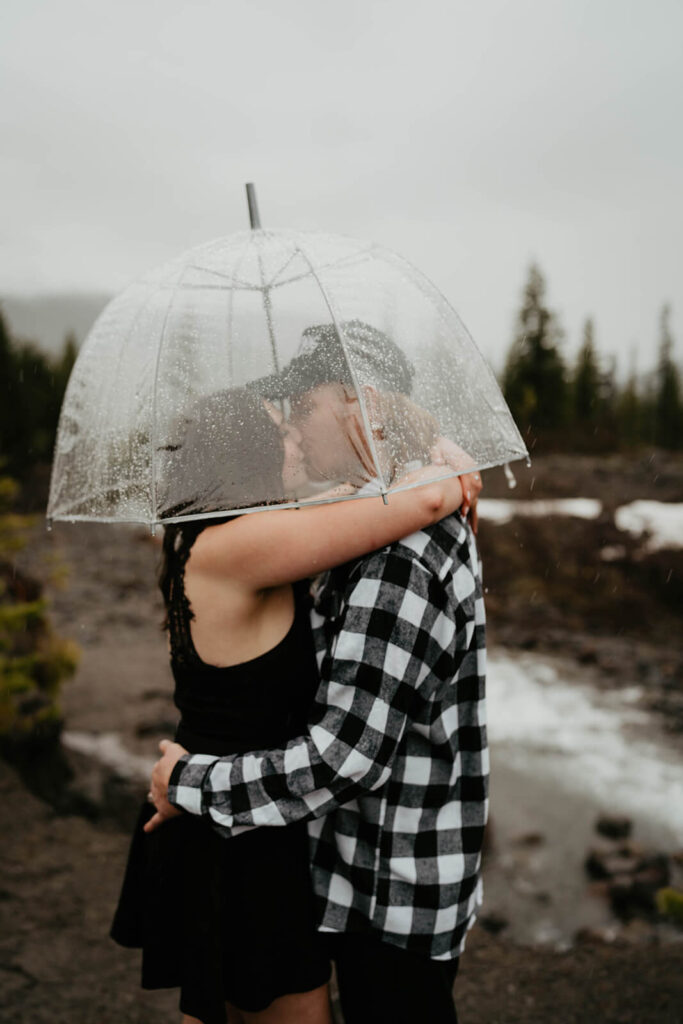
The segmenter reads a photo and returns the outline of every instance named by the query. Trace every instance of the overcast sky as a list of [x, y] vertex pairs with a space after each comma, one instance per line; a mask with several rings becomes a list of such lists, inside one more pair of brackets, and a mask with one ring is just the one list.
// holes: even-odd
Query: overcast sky
[[0, 16], [0, 86], [2, 99], [0, 293], [120, 288], [137, 275], [189, 247], [247, 226], [243, 182], [256, 181], [264, 226], [320, 229], [370, 238], [402, 253], [431, 277], [456, 307], [484, 353], [498, 367], [507, 349], [529, 262], [536, 259], [548, 279], [550, 304], [560, 313], [568, 356], [576, 352], [585, 316], [594, 316], [599, 350], [617, 354], [624, 373], [634, 352], [642, 371], [654, 362], [659, 307], [671, 302], [677, 357], [683, 356], [683, 201], [683, 2], [679, 0], [350, 0], [118, 0], [3, 0]]

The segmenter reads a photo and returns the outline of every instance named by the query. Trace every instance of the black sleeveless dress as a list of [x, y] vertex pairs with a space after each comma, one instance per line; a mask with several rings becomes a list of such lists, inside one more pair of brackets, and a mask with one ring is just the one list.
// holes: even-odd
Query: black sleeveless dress
[[[186, 813], [169, 821], [148, 836], [141, 828], [155, 811], [150, 804], [143, 805], [132, 841], [122, 891], [111, 931], [112, 939], [126, 947], [142, 947], [142, 987], [151, 988], [180, 987], [180, 1010], [207, 1024], [226, 1024], [225, 1000], [248, 1012], [262, 1010], [280, 995], [311, 990], [327, 982], [331, 969], [315, 924], [305, 824], [255, 829], [227, 839], [217, 834], [207, 820]], [[295, 619], [286, 637], [271, 650], [246, 663], [220, 669], [200, 661], [190, 635], [191, 611], [183, 589], [184, 566], [198, 531], [193, 531], [188, 542], [179, 546], [171, 578], [168, 616], [176, 703], [182, 715], [175, 739], [191, 752], [223, 755], [279, 747], [303, 731], [318, 679], [309, 618], [307, 586], [295, 585]]]

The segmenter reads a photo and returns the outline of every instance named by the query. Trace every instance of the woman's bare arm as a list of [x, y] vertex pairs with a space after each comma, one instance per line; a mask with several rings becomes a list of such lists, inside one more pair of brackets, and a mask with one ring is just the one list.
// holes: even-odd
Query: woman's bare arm
[[[271, 510], [245, 515], [234, 521], [206, 529], [197, 540], [192, 553], [193, 568], [203, 573], [225, 576], [254, 590], [270, 588], [311, 576], [378, 549], [437, 521], [456, 510], [463, 502], [463, 490], [459, 477], [430, 482], [411, 489], [390, 495], [385, 506], [380, 497], [351, 499], [334, 503], [286, 510]], [[417, 474], [434, 473], [437, 467], [421, 469]]]

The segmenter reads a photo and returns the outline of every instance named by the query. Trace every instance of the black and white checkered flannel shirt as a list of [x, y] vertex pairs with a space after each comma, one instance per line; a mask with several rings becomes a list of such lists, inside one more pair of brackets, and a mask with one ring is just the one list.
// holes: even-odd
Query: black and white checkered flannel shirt
[[281, 749], [233, 756], [185, 755], [170, 777], [169, 801], [192, 813], [209, 815], [218, 832], [232, 836], [250, 827], [283, 825], [305, 819], [309, 821], [312, 873], [322, 931], [374, 931], [390, 943], [442, 961], [459, 955], [481, 899], [480, 858], [488, 805], [488, 754], [485, 723], [485, 621], [478, 553], [470, 528], [456, 514], [345, 567], [343, 590], [336, 569], [318, 590], [312, 617], [321, 679], [306, 734]]

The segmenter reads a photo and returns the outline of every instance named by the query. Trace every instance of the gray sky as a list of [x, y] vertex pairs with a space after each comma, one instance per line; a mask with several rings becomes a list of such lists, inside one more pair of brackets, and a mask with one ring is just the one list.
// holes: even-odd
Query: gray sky
[[243, 182], [256, 181], [264, 225], [339, 232], [373, 239], [403, 254], [428, 274], [455, 305], [485, 355], [498, 367], [510, 342], [513, 319], [530, 260], [537, 259], [549, 282], [549, 298], [567, 332], [566, 353], [576, 352], [584, 317], [594, 315], [599, 350], [618, 354], [624, 373], [633, 350], [643, 371], [654, 362], [659, 307], [671, 301], [677, 358], [683, 354], [682, 185], [683, 177], [683, 3], [679, 0], [352, 0], [120, 0], [115, 5], [79, 0], [4, 0], [0, 16], [1, 188], [4, 210], [0, 230], [0, 293], [120, 288], [140, 273], [193, 245], [247, 227]]

